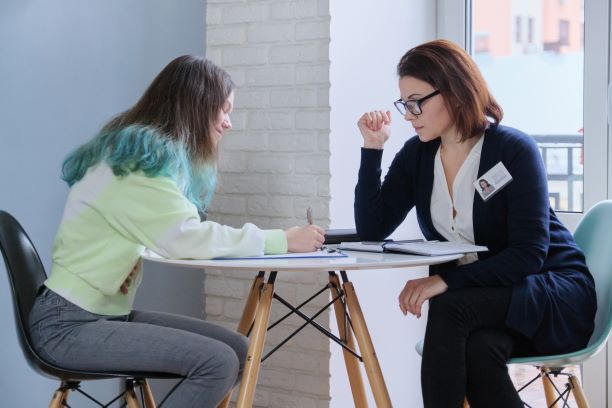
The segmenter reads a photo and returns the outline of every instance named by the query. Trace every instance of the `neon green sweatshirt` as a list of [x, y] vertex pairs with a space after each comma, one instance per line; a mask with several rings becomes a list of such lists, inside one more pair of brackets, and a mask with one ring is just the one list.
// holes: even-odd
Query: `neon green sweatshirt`
[[51, 274], [45, 285], [71, 302], [92, 313], [108, 315], [124, 315], [131, 311], [137, 288], [142, 278], [142, 273], [138, 274], [135, 282], [131, 283], [128, 294], [120, 293], [120, 287], [140, 258], [143, 250], [147, 248], [167, 258], [184, 259], [207, 259], [230, 256], [252, 256], [287, 252], [287, 242], [283, 230], [262, 230], [249, 222], [241, 228], [234, 228], [209, 221], [201, 221], [197, 209], [183, 194], [174, 180], [164, 177], [148, 177], [138, 171], [121, 177], [115, 176], [109, 166], [103, 163], [89, 169], [86, 175], [72, 187], [69, 193], [62, 221], [54, 244]]

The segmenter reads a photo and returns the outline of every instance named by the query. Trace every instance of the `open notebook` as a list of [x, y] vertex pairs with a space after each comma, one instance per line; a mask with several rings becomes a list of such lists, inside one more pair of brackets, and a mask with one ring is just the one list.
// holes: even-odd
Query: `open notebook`
[[416, 255], [433, 256], [471, 253], [475, 252], [488, 251], [487, 247], [462, 243], [448, 242], [431, 241], [413, 240], [415, 241], [392, 242], [394, 241], [372, 242], [342, 242], [337, 249], [349, 251], [378, 252], [378, 253], [385, 252], [403, 253]]

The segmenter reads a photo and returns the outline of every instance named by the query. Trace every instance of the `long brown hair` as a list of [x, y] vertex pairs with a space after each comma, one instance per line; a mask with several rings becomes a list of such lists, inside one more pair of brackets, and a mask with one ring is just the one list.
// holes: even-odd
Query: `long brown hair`
[[211, 134], [211, 125], [235, 86], [228, 73], [207, 59], [195, 56], [185, 55], [174, 59], [159, 73], [137, 103], [131, 108], [115, 117], [102, 129], [102, 133], [112, 132], [132, 125], [142, 125], [155, 129], [164, 135], [185, 145], [192, 161], [197, 166], [217, 161], [217, 146]]
[[491, 94], [486, 83], [474, 61], [461, 47], [447, 40], [436, 40], [419, 45], [409, 50], [401, 59], [397, 67], [397, 74], [401, 77], [408, 76], [416, 78], [428, 83], [440, 92], [447, 104], [447, 108], [456, 127], [463, 140], [481, 135], [489, 124], [489, 119], [496, 125], [503, 119], [503, 110]]

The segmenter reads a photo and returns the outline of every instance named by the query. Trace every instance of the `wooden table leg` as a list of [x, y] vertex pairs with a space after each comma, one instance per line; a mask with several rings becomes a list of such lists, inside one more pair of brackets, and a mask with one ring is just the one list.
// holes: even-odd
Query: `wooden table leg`
[[249, 329], [253, 323], [259, 300], [263, 283], [264, 272], [260, 272], [255, 278], [252, 285], [244, 307], [242, 316], [240, 321], [238, 325], [237, 331], [245, 335], [246, 335]]
[[355, 334], [364, 363], [366, 371], [375, 400], [377, 408], [392, 408], [391, 402], [382, 373], [366, 323], [352, 283], [347, 280], [343, 285], [346, 301], [352, 321]]
[[244, 368], [236, 408], [251, 408], [253, 403], [255, 388], [257, 382], [266, 335], [267, 328], [269, 321], [270, 311], [274, 290], [273, 276], [264, 285], [262, 289], [259, 304], [257, 308], [254, 327], [251, 335], [246, 362]]
[[[259, 272], [259, 274], [255, 277], [246, 301], [240, 321], [238, 325], [237, 331], [243, 335], [247, 335], [249, 329], [253, 323], [255, 316], [263, 283], [264, 272]], [[232, 390], [231, 390], [218, 406], [218, 408], [228, 408], [231, 400]]]
[[[368, 404], [358, 359], [345, 349], [342, 350], [354, 402], [356, 408], [367, 408]], [[338, 327], [339, 336], [349, 348], [355, 350], [355, 344], [352, 331], [348, 326], [344, 308], [339, 298], [334, 304], [334, 309]], [[330, 272], [329, 276], [329, 280], [332, 286], [330, 289], [332, 298], [336, 298], [340, 293], [339, 288], [341, 287], [338, 277], [335, 272]]]

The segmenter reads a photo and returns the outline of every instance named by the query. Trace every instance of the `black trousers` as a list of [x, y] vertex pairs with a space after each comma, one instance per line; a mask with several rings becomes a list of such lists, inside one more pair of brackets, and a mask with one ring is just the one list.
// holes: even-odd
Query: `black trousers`
[[519, 333], [506, 327], [505, 322], [512, 291], [511, 287], [496, 287], [492, 288], [469, 288], [447, 292], [432, 299], [430, 303], [424, 345], [421, 373], [423, 399], [425, 408], [461, 408], [466, 395], [471, 408], [494, 407], [522, 408], [523, 405], [510, 379], [506, 363], [510, 356], [532, 355], [536, 352], [529, 340]]

